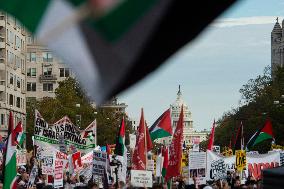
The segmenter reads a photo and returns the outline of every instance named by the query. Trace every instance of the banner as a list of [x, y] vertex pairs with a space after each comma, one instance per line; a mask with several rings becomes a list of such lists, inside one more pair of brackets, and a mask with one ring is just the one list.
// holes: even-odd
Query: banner
[[148, 171], [152, 171], [153, 173], [154, 169], [154, 160], [147, 160], [147, 169]]
[[78, 127], [73, 124], [70, 119], [66, 116], [61, 119], [55, 123], [51, 125], [48, 124], [37, 110], [35, 110], [35, 124], [34, 131], [35, 143], [37, 146], [37, 141], [45, 142], [46, 143], [51, 144], [57, 149], [62, 151], [62, 152], [66, 151], [66, 149], [62, 143], [64, 142], [66, 146], [73, 145], [80, 151], [84, 151], [85, 152], [89, 151], [95, 147], [93, 140], [91, 141], [89, 137], [84, 138], [85, 132], [86, 131], [80, 131]]
[[22, 150], [16, 150], [16, 156], [17, 166], [27, 165], [25, 164], [27, 164], [27, 160], [26, 155], [27, 151], [24, 149], [20, 149]]
[[195, 177], [199, 178], [200, 185], [201, 184], [206, 184], [206, 152], [192, 152], [194, 153], [189, 153], [188, 161], [189, 171], [189, 184], [193, 184], [193, 177]]
[[[278, 152], [272, 152], [268, 154], [253, 154], [249, 155], [249, 153], [246, 157], [246, 163], [247, 161], [246, 169], [247, 170], [243, 171], [243, 175], [245, 178], [250, 175], [254, 177], [257, 180], [262, 178], [261, 174], [263, 169], [270, 168], [278, 167], [280, 164], [280, 153]], [[206, 174], [207, 180], [218, 179], [224, 177], [225, 177], [225, 173], [228, 171], [234, 171], [235, 169], [236, 156], [226, 157], [217, 154], [213, 152], [208, 150], [207, 153], [207, 169]]]
[[151, 188], [153, 184], [152, 177], [152, 172], [150, 171], [135, 170], [131, 170], [131, 182], [132, 186], [137, 187], [149, 187]]
[[63, 163], [64, 165], [63, 160], [59, 159], [55, 159], [54, 177], [54, 188], [58, 188], [63, 187]]
[[246, 151], [244, 150], [237, 150], [235, 151], [236, 157], [236, 161], [235, 166], [237, 171], [241, 172], [246, 169]]
[[248, 156], [247, 159], [247, 175], [251, 175], [252, 176], [257, 180], [262, 178], [262, 170], [264, 169], [278, 167], [280, 164], [280, 153], [278, 152], [275, 152], [267, 154], [263, 154]]
[[107, 153], [99, 151], [95, 151], [94, 149], [93, 154], [93, 175], [98, 175], [102, 177], [103, 177], [105, 169], [106, 169], [107, 155]]
[[[126, 165], [124, 161], [124, 157], [122, 156], [120, 156], [116, 155], [115, 158], [119, 163], [118, 162], [118, 170], [117, 168], [118, 174], [118, 180], [121, 181], [126, 182], [126, 169], [127, 169]], [[115, 182], [116, 177], [115, 173], [115, 169], [117, 166], [112, 166], [110, 167], [111, 169], [111, 176]], [[110, 156], [110, 162], [114, 161], [113, 160], [113, 156], [111, 154]]]

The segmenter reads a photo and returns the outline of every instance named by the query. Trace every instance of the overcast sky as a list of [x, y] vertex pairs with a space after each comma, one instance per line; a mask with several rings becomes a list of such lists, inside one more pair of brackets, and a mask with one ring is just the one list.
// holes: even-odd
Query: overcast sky
[[277, 16], [279, 16], [280, 25], [284, 14], [284, 0], [243, 0], [224, 13], [221, 17], [217, 18], [198, 38], [186, 46], [173, 56], [158, 70], [125, 92], [118, 96], [120, 101], [128, 104], [127, 111], [130, 117], [139, 120], [141, 106], [144, 110], [145, 118], [150, 125], [175, 101], [179, 83], [181, 86], [183, 97], [192, 112], [194, 128], [198, 130], [210, 128], [214, 118], [219, 120], [223, 113], [232, 109], [238, 107], [241, 96], [239, 90], [249, 79], [253, 78], [262, 73], [264, 68], [270, 64], [270, 34]]

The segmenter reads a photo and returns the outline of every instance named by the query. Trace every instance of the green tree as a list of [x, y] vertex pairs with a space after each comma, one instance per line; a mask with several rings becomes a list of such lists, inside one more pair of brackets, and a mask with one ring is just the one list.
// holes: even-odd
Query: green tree
[[[60, 119], [66, 115], [70, 118], [73, 123], [76, 124], [76, 115], [81, 115], [81, 129], [85, 128], [95, 119], [97, 119], [97, 139], [98, 145], [105, 145], [106, 143], [111, 144], [115, 143], [115, 139], [122, 116], [125, 116], [126, 124], [126, 133], [132, 132], [130, 131], [131, 125], [126, 115], [123, 115], [119, 113], [116, 113], [114, 109], [106, 109], [108, 110], [97, 108], [98, 109], [93, 108], [93, 107], [78, 83], [74, 78], [67, 78], [67, 79], [59, 83], [59, 87], [55, 91], [55, 98], [46, 97], [38, 101], [32, 98], [27, 101], [27, 149], [30, 150], [32, 149], [32, 138], [34, 131], [34, 122], [35, 114], [34, 116], [35, 109], [38, 109], [41, 114], [48, 123], [53, 123]], [[76, 106], [76, 104], [80, 104], [80, 107]], [[125, 135], [128, 137], [128, 134]]]

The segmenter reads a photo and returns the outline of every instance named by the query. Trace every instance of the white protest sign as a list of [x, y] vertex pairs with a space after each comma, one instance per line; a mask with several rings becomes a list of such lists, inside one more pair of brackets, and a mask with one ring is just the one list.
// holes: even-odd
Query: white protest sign
[[27, 151], [24, 149], [20, 149], [22, 150], [16, 150], [16, 156], [17, 166], [19, 166], [26, 165], [27, 161], [26, 155]]
[[131, 149], [134, 149], [136, 144], [136, 135], [134, 134], [129, 134], [129, 137], [130, 145], [129, 145]]
[[52, 154], [53, 155], [49, 155], [43, 156], [42, 161], [42, 174], [52, 175], [54, 170], [54, 155]]
[[58, 188], [63, 187], [63, 163], [64, 165], [63, 160], [59, 159], [55, 159], [54, 177], [54, 188]]
[[200, 184], [205, 184], [206, 182], [206, 152], [194, 152], [189, 154], [189, 183], [192, 184], [193, 184], [193, 177], [198, 177], [199, 179]]
[[156, 176], [157, 177], [163, 176], [161, 175], [162, 171], [163, 161], [163, 157], [162, 156], [158, 156], [156, 162], [156, 174], [155, 172]]
[[153, 184], [152, 177], [152, 172], [150, 171], [135, 170], [131, 170], [131, 185], [133, 185], [135, 187], [149, 187], [151, 188]]
[[99, 151], [95, 151], [94, 149], [93, 154], [93, 175], [97, 175], [102, 176], [104, 175], [104, 170], [106, 169], [107, 153]]
[[[120, 163], [118, 168], [117, 170], [118, 180], [121, 181], [126, 182], [126, 170], [127, 168], [125, 163], [124, 162], [124, 158], [125, 157], [116, 155], [115, 158], [119, 163]], [[111, 178], [112, 176], [113, 180], [116, 180], [116, 176], [115, 171], [116, 166], [111, 166]], [[113, 156], [111, 154], [110, 156], [110, 162], [114, 161], [113, 160]]]

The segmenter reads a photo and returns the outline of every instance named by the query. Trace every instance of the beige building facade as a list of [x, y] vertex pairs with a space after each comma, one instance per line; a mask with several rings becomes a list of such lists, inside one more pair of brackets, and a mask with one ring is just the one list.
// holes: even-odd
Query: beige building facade
[[55, 98], [55, 89], [59, 86], [59, 82], [64, 80], [68, 77], [74, 77], [74, 75], [69, 67], [65, 64], [64, 64], [62, 60], [54, 56], [54, 54], [46, 47], [38, 44], [32, 37], [28, 36], [27, 39], [27, 51], [26, 55], [27, 69], [26, 73], [27, 77], [27, 85], [26, 83], [27, 92], [26, 96], [28, 101], [31, 97], [32, 98], [39, 100], [44, 97], [48, 97]]
[[0, 135], [3, 137], [7, 137], [9, 114], [10, 109], [13, 113], [14, 126], [21, 120], [25, 127], [26, 120], [25, 118], [26, 114], [26, 100], [25, 96], [26, 92], [26, 50], [26, 32], [24, 28], [15, 18], [8, 15], [6, 13], [0, 12]]

